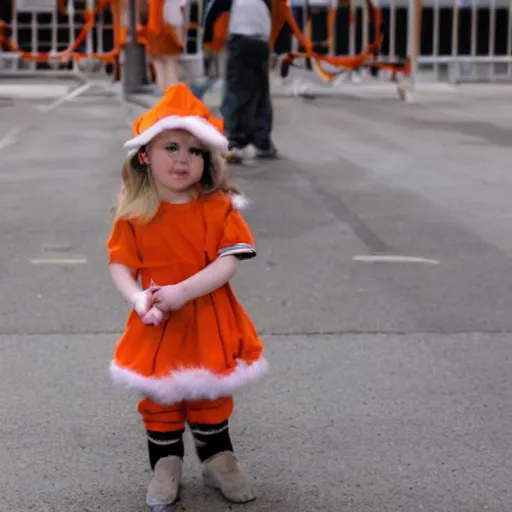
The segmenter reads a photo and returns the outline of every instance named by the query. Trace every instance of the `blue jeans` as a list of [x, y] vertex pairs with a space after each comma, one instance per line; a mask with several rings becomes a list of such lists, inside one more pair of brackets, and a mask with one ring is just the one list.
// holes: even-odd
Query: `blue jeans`
[[227, 52], [227, 59], [226, 72], [221, 110], [224, 119], [225, 131], [232, 147], [244, 147], [250, 144], [263, 151], [268, 150], [272, 147], [271, 136], [273, 120], [273, 113], [270, 94], [269, 71], [270, 48], [266, 41], [246, 36], [233, 34], [228, 37], [226, 46]]

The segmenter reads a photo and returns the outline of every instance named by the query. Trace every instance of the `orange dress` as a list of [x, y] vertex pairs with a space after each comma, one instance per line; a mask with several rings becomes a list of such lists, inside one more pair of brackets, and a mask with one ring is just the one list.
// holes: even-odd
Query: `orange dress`
[[[144, 17], [146, 20], [138, 20], [137, 31], [136, 37], [138, 42], [145, 45], [147, 51], [151, 57], [155, 58], [182, 54], [184, 49], [183, 43], [175, 27], [166, 22], [164, 14], [165, 4], [165, 0], [149, 0], [147, 14], [143, 16], [142, 2], [137, 2], [138, 10], [138, 18]], [[118, 45], [123, 46], [126, 42], [128, 38], [128, 22], [129, 4], [128, 0], [117, 0], [112, 3], [112, 7], [115, 15], [120, 19], [120, 24], [118, 28]], [[176, 7], [180, 9], [182, 4], [181, 0], [172, 0], [180, 5]]]
[[[176, 28], [168, 24], [165, 19], [164, 13], [166, 0], [150, 0], [148, 12], [148, 22], [143, 31], [143, 37], [147, 42], [149, 54], [155, 58], [159, 57], [177, 55], [183, 53], [183, 44], [176, 32]], [[174, 4], [180, 4], [174, 6], [174, 10], [180, 10], [181, 3], [180, 0], [170, 0]]]
[[[129, 313], [125, 331], [118, 342], [110, 369], [115, 382], [138, 391], [156, 403], [171, 404], [187, 400], [213, 399], [232, 395], [237, 389], [262, 377], [268, 367], [263, 355], [263, 347], [252, 322], [227, 283], [212, 293], [187, 303], [181, 310], [171, 312], [169, 318], [156, 327], [145, 325], [133, 310]], [[136, 270], [144, 289], [149, 287], [152, 279], [158, 285], [176, 284], [199, 272], [219, 256], [233, 254], [241, 258], [250, 258], [256, 255], [253, 237], [247, 224], [226, 193], [217, 192], [182, 205], [162, 202], [156, 217], [146, 224], [124, 219], [116, 221], [107, 243], [110, 263], [121, 263]]]

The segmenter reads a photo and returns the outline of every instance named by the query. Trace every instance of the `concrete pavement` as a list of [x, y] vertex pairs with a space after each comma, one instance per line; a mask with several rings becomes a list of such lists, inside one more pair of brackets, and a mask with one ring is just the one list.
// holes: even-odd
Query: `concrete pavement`
[[[231, 427], [236, 450], [256, 482], [259, 500], [247, 506], [231, 506], [201, 485], [200, 470], [189, 444], [182, 500], [176, 510], [217, 512], [239, 508], [257, 512], [333, 511], [362, 512], [507, 512], [511, 510], [512, 338], [512, 259], [511, 155], [512, 111], [509, 88], [464, 87], [460, 93], [437, 91], [412, 106], [375, 93], [306, 102], [289, 98], [276, 99], [276, 142], [283, 155], [280, 160], [232, 170], [254, 203], [246, 214], [256, 236], [260, 255], [235, 278], [236, 291], [262, 332], [272, 370], [266, 382], [240, 394]], [[0, 139], [15, 125], [25, 122], [29, 129], [14, 136], [20, 140], [1, 149], [0, 186], [0, 408], [1, 412], [0, 511], [127, 512], [142, 510], [149, 475], [144, 434], [136, 412], [137, 397], [111, 386], [106, 371], [127, 310], [108, 279], [104, 243], [110, 227], [109, 208], [117, 192], [123, 143], [138, 109], [127, 110], [111, 99], [82, 98], [38, 120], [27, 101], [0, 102]], [[424, 257], [439, 264], [360, 262], [358, 256]]]

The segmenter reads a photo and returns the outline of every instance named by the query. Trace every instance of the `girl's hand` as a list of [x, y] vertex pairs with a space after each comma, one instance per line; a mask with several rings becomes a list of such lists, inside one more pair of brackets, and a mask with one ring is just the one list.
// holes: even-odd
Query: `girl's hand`
[[187, 298], [183, 288], [180, 284], [172, 285], [163, 286], [153, 285], [151, 289], [152, 293], [152, 301], [154, 306], [162, 312], [166, 312], [180, 309], [188, 302], [188, 298]]
[[145, 314], [141, 318], [141, 320], [144, 324], [149, 325], [157, 326], [161, 323], [165, 316], [164, 313], [154, 306]]
[[152, 307], [152, 298], [150, 290], [143, 291], [138, 291], [132, 299], [132, 306], [137, 314], [141, 318], [149, 312]]

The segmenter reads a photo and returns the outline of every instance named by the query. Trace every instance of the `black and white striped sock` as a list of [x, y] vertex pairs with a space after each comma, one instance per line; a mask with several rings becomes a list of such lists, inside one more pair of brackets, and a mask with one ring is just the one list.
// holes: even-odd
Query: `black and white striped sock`
[[165, 432], [147, 431], [149, 456], [151, 469], [153, 469], [160, 458], [171, 456], [177, 456], [183, 459], [184, 453], [184, 449], [183, 436], [184, 430], [178, 430], [180, 431]]
[[197, 452], [199, 459], [203, 462], [213, 456], [223, 451], [229, 451], [233, 452], [233, 448], [230, 437], [228, 421], [226, 421], [216, 425], [200, 424], [191, 424], [190, 427], [195, 443]]

